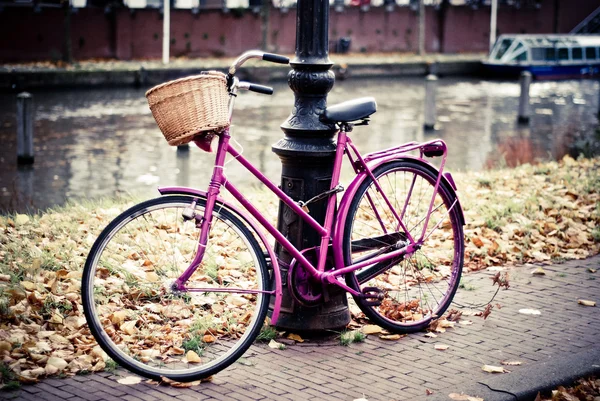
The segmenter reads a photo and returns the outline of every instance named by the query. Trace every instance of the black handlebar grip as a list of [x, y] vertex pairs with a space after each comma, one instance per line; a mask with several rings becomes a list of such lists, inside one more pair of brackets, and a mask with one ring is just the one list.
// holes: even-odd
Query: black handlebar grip
[[263, 86], [263, 85], [254, 84], [250, 84], [248, 88], [248, 90], [259, 93], [263, 94], [272, 95], [274, 91], [272, 87]]
[[289, 58], [284, 56], [279, 55], [270, 53], [264, 53], [263, 56], [263, 60], [276, 63], [283, 64], [289, 64]]

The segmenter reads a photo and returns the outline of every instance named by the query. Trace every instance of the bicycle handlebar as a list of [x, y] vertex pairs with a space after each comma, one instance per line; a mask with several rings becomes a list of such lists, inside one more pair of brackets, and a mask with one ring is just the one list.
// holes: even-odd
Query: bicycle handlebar
[[274, 91], [275, 90], [271, 87], [255, 84], [251, 83], [248, 88], [248, 90], [259, 93], [268, 95], [272, 95]]
[[270, 53], [264, 53], [262, 58], [263, 60], [275, 63], [282, 64], [286, 65], [289, 64], [289, 58], [284, 56], [279, 55]]
[[257, 50], [253, 50], [245, 53], [238, 57], [234, 63], [230, 67], [227, 76], [227, 84], [230, 91], [235, 88], [236, 84], [239, 89], [248, 90], [262, 94], [273, 95], [273, 88], [247, 82], [239, 82], [234, 76], [236, 72], [244, 63], [250, 59], [260, 58], [260, 59], [271, 62], [281, 64], [289, 64], [289, 58], [287, 57], [271, 53], [267, 53]]
[[228, 73], [229, 77], [233, 77], [238, 69], [247, 61], [250, 59], [254, 59], [259, 58], [271, 62], [282, 64], [289, 64], [289, 58], [279, 55], [270, 53], [266, 53], [261, 51], [256, 50], [252, 50], [245, 53], [238, 57], [234, 63], [230, 67]]
[[265, 86], [248, 82], [241, 81], [237, 83], [237, 88], [243, 90], [247, 90], [263, 94], [272, 95], [274, 91], [272, 87]]

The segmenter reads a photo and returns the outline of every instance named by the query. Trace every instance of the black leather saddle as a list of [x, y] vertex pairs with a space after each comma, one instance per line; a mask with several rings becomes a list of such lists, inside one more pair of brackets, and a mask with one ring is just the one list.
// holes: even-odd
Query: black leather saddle
[[365, 97], [363, 98], [355, 99], [343, 102], [339, 104], [327, 107], [319, 119], [326, 123], [347, 123], [368, 118], [372, 114], [376, 112], [377, 108], [375, 99], [371, 97]]

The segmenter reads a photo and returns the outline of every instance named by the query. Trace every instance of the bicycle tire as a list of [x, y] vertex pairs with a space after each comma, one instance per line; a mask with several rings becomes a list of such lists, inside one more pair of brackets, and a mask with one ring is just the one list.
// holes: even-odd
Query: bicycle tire
[[[386, 262], [374, 264], [346, 275], [346, 283], [355, 290], [369, 292], [371, 299], [354, 297], [356, 304], [371, 321], [390, 331], [398, 333], [412, 333], [426, 328], [434, 318], [441, 317], [451, 303], [459, 284], [464, 259], [464, 240], [460, 208], [454, 191], [443, 179], [440, 184], [427, 229], [431, 231], [431, 236], [425, 240], [422, 247], [407, 258], [395, 258]], [[372, 179], [368, 176], [359, 187], [350, 205], [345, 222], [343, 242], [344, 260], [347, 266], [361, 258], [366, 261], [370, 257], [397, 249], [408, 243], [406, 233], [400, 227], [384, 200], [377, 190]], [[416, 241], [421, 234], [437, 177], [437, 171], [421, 163], [410, 160], [394, 160], [375, 168], [373, 174], [410, 233]]]
[[[182, 212], [196, 201], [196, 213], [201, 217], [206, 203], [205, 199], [188, 196], [164, 196], [133, 206], [113, 220], [102, 232], [94, 244], [86, 261], [82, 279], [82, 302], [89, 328], [103, 350], [118, 364], [138, 374], [156, 380], [163, 377], [182, 382], [195, 381], [209, 376], [227, 367], [241, 356], [253, 342], [261, 329], [267, 313], [270, 294], [264, 292], [246, 293], [233, 293], [234, 287], [259, 291], [269, 291], [269, 278], [266, 260], [260, 246], [248, 227], [222, 204], [216, 204], [205, 255], [201, 264], [188, 281], [188, 287], [202, 287], [202, 292], [176, 292], [171, 289], [171, 284], [191, 262], [197, 250], [199, 231], [195, 219], [183, 220]], [[210, 291], [218, 289], [224, 292]]]

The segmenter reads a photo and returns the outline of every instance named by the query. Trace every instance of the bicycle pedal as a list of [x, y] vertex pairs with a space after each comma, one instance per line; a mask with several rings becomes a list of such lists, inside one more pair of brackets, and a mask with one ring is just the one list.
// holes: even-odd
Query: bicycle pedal
[[362, 289], [363, 304], [370, 306], [379, 306], [384, 298], [383, 292], [380, 288], [374, 287], [366, 287]]

